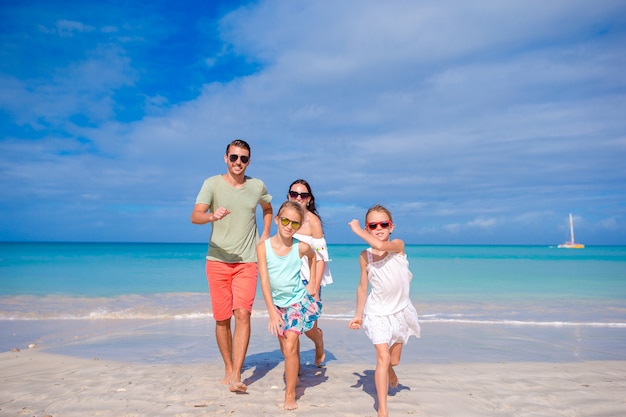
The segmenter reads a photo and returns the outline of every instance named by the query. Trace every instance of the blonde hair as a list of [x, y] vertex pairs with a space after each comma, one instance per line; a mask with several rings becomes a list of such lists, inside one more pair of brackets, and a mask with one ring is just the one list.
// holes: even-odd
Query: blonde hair
[[295, 210], [300, 214], [300, 218], [301, 222], [303, 222], [305, 217], [305, 211], [303, 207], [297, 202], [296, 201], [292, 201], [286, 200], [288, 201], [283, 202], [279, 209], [276, 216], [280, 216], [281, 212], [286, 209], [291, 208]]
[[391, 213], [388, 209], [381, 205], [377, 204], [376, 204], [371, 207], [370, 207], [366, 213], [365, 218], [366, 223], [367, 221], [367, 216], [372, 212], [382, 212], [388, 215], [390, 221], [393, 223], [393, 221]]

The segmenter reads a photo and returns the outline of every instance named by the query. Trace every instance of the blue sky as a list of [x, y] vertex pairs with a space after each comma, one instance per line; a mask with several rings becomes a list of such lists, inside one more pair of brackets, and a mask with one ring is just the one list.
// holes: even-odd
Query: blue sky
[[531, 1], [308, 1], [149, 1], [3, 1], [0, 7], [0, 241], [109, 241], [206, 242], [211, 227], [192, 225], [188, 219], [203, 179], [226, 171], [222, 158], [227, 142], [242, 137], [253, 146], [248, 174], [264, 180], [278, 207], [293, 179], [305, 178], [313, 185], [329, 243], [358, 243], [346, 224], [354, 217], [362, 219], [367, 208], [377, 202], [391, 208], [397, 228], [395, 235], [416, 244], [557, 244], [567, 239], [567, 214], [574, 213], [577, 241], [591, 245], [626, 245], [626, 2], [577, 0]]

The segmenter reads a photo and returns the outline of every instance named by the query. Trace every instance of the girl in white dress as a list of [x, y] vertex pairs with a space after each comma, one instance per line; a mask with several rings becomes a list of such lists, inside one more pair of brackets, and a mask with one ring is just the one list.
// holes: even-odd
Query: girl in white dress
[[[360, 253], [360, 280], [357, 290], [357, 304], [354, 317], [349, 323], [349, 328], [358, 329], [362, 327], [375, 346], [377, 361], [375, 372], [375, 383], [378, 400], [378, 417], [388, 417], [387, 396], [389, 387], [395, 388], [398, 384], [398, 378], [393, 368], [399, 363], [403, 345], [406, 344], [410, 335], [420, 338], [420, 329], [417, 312], [409, 297], [410, 285], [412, 278], [404, 248], [404, 242], [399, 239], [390, 240], [390, 236], [394, 229], [391, 213], [384, 206], [376, 205], [367, 210], [365, 229], [361, 228], [358, 220], [354, 219], [348, 223], [354, 233], [371, 246]], [[368, 296], [368, 285], [371, 289]]]

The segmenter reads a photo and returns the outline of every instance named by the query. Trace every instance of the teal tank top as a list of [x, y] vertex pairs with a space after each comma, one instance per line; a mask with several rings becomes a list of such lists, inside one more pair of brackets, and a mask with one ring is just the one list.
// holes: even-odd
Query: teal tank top
[[299, 253], [299, 241], [294, 239], [293, 247], [287, 255], [283, 256], [278, 256], [271, 247], [270, 238], [265, 241], [268, 272], [273, 301], [277, 307], [285, 307], [299, 302], [306, 296], [307, 292], [305, 287], [300, 277], [300, 271], [302, 263]]

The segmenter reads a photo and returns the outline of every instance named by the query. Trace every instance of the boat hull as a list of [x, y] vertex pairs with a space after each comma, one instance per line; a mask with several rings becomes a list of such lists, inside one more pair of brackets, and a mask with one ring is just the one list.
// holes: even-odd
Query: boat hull
[[570, 242], [562, 244], [561, 244], [557, 246], [558, 248], [573, 249], [581, 249], [585, 247], [585, 245], [584, 244], [576, 243], [568, 243]]

